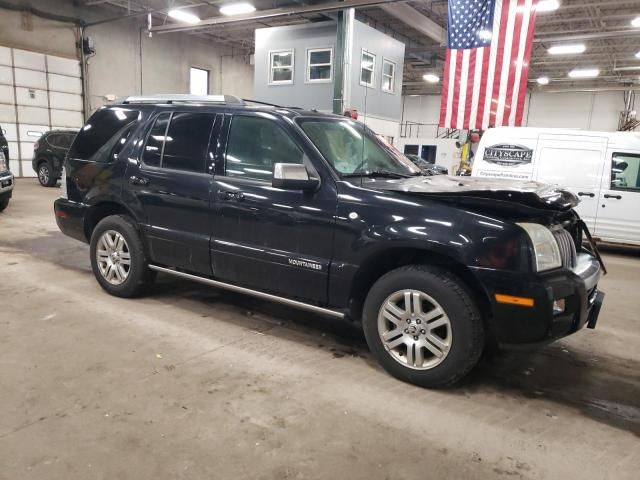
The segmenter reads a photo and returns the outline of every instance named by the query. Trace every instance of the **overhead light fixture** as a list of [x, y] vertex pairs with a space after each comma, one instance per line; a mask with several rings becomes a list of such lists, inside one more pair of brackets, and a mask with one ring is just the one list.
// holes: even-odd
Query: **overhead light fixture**
[[221, 6], [219, 10], [221, 14], [227, 16], [231, 16], [251, 13], [257, 10], [252, 4], [245, 2], [239, 3], [234, 3]]
[[557, 0], [539, 0], [538, 4], [536, 9], [538, 13], [541, 12], [548, 12], [557, 10], [560, 6], [560, 2]]
[[200, 18], [196, 15], [188, 12], [182, 9], [173, 9], [168, 12], [168, 16], [169, 16], [175, 19], [186, 23], [195, 24], [200, 22]]
[[564, 45], [556, 45], [551, 47], [547, 50], [549, 54], [555, 55], [572, 54], [578, 54], [586, 52], [586, 46], [583, 44], [566, 44]]
[[640, 16], [639, 16], [632, 20], [631, 24], [633, 27], [640, 28]]
[[570, 71], [568, 75], [572, 78], [593, 78], [599, 76], [600, 71], [598, 70], [600, 69], [575, 69], [571, 71]]
[[549, 77], [543, 76], [544, 77], [540, 77], [537, 79], [537, 83], [540, 85], [548, 85], [550, 81]]
[[640, 51], [638, 52], [637, 52], [635, 56], [636, 56], [636, 58], [640, 59]]
[[440, 79], [437, 75], [433, 74], [425, 74], [423, 77], [424, 80], [429, 83], [437, 83], [441, 80]]

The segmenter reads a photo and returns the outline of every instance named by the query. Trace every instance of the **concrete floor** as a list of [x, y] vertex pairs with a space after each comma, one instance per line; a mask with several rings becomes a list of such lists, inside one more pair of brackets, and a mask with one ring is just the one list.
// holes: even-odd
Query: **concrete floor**
[[361, 334], [349, 325], [163, 276], [148, 296], [134, 300], [117, 299], [102, 292], [91, 273], [87, 246], [63, 236], [56, 228], [51, 205], [60, 190], [42, 188], [32, 179], [19, 180], [11, 205], [0, 217], [0, 423], [0, 479], [312, 479], [316, 478], [385, 479], [436, 478], [611, 479], [638, 478], [640, 463], [640, 254], [631, 252], [605, 255], [610, 272], [600, 287], [608, 294], [598, 328], [537, 350], [510, 352], [482, 362], [463, 385], [450, 391], [430, 391], [403, 384], [384, 373], [369, 356]]

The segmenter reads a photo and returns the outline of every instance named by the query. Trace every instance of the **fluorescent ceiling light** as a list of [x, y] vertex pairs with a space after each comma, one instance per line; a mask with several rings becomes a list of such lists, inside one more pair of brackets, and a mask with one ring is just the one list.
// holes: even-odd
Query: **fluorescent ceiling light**
[[433, 74], [425, 74], [423, 77], [424, 80], [430, 83], [438, 83], [440, 79], [439, 78], [437, 75]]
[[169, 16], [175, 19], [186, 23], [195, 24], [200, 22], [200, 18], [196, 15], [181, 9], [173, 9], [168, 12]]
[[637, 52], [635, 56], [636, 56], [636, 58], [640, 59], [640, 51], [638, 52]]
[[574, 78], [590, 78], [597, 77], [600, 73], [599, 69], [575, 69], [569, 72], [569, 77]]
[[245, 2], [235, 3], [224, 5], [219, 9], [221, 14], [227, 16], [231, 16], [243, 14], [247, 14], [256, 11], [256, 8], [252, 4]]
[[633, 27], [640, 28], [640, 16], [639, 16], [632, 20], [631, 24]]
[[586, 46], [583, 44], [566, 44], [564, 45], [557, 45], [553, 46], [548, 49], [548, 53], [553, 55], [572, 54], [578, 54], [586, 52]]
[[549, 77], [540, 77], [537, 79], [537, 83], [540, 85], [548, 85], [550, 81]]
[[560, 2], [557, 0], [540, 0], [537, 6], [537, 12], [548, 12], [557, 10], [560, 6]]

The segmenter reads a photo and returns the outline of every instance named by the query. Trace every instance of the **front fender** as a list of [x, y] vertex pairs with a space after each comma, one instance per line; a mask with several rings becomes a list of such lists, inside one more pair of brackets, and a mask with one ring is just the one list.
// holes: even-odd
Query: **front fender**
[[330, 295], [331, 303], [338, 306], [345, 306], [355, 278], [359, 271], [370, 266], [371, 262], [384, 262], [386, 254], [395, 256], [403, 250], [437, 256], [468, 268], [479, 267], [499, 270], [526, 271], [529, 265], [528, 248], [524, 232], [513, 223], [425, 198], [349, 186], [349, 193], [340, 193], [336, 219], [335, 252], [330, 275]]

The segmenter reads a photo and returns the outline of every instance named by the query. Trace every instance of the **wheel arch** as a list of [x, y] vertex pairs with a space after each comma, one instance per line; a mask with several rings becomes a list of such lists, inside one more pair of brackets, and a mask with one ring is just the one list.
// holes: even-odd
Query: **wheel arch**
[[114, 215], [125, 215], [133, 219], [135, 224], [136, 218], [128, 207], [118, 202], [110, 200], [105, 200], [92, 205], [87, 212], [84, 219], [84, 231], [87, 241], [90, 242], [93, 231], [99, 222], [106, 217]]
[[397, 268], [413, 264], [430, 265], [443, 268], [457, 276], [462, 281], [476, 301], [485, 325], [489, 327], [492, 311], [488, 294], [479, 281], [464, 264], [449, 255], [421, 248], [395, 247], [379, 251], [367, 257], [355, 274], [352, 283], [350, 293], [350, 317], [360, 319], [365, 299], [370, 289], [377, 280], [387, 273]]

